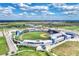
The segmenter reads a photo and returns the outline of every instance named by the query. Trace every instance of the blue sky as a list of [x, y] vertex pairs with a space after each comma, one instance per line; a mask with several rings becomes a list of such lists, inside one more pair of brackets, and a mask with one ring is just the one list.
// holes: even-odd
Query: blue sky
[[79, 3], [0, 3], [0, 20], [79, 20]]

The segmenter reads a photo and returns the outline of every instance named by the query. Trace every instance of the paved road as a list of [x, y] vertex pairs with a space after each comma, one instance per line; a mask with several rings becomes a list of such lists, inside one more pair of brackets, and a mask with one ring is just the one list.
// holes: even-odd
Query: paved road
[[12, 35], [11, 32], [5, 31], [5, 29], [3, 33], [6, 39], [9, 49], [9, 54], [10, 56], [12, 52], [16, 53], [17, 52], [17, 48], [12, 39]]

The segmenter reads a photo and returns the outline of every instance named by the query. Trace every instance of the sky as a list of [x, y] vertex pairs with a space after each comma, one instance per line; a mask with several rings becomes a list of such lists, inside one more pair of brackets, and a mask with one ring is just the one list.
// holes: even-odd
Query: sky
[[0, 20], [79, 20], [79, 3], [0, 3]]

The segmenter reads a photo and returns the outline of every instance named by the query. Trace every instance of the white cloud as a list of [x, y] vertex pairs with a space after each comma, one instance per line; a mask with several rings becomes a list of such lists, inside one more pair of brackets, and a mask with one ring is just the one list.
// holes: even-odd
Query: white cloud
[[42, 12], [42, 15], [54, 15], [55, 13], [49, 11], [46, 11]]
[[32, 15], [36, 15], [38, 14], [31, 12], [33, 13], [29, 13]]
[[23, 12], [18, 14], [20, 16], [25, 16], [29, 14], [27, 12]]
[[44, 10], [48, 10], [48, 6], [34, 6], [29, 9], [33, 9]]
[[63, 13], [63, 14], [70, 15], [77, 15], [79, 13], [76, 11], [66, 11], [64, 12]]
[[1, 6], [0, 8], [0, 13], [4, 10]]
[[55, 13], [48, 10], [44, 10], [40, 12], [42, 13], [40, 14], [45, 15], [54, 15]]
[[62, 6], [62, 7], [64, 11], [65, 9], [64, 14], [74, 15], [77, 15], [79, 12], [79, 6], [78, 5], [74, 5], [72, 6]]
[[55, 7], [61, 7], [65, 5], [65, 3], [52, 3], [54, 4], [50, 4], [53, 5]]
[[54, 15], [56, 13], [50, 12], [47, 13], [50, 15]]
[[53, 6], [59, 8], [67, 10], [70, 10], [74, 8], [74, 6], [69, 6], [64, 3], [57, 3], [53, 4]]
[[64, 10], [79, 10], [79, 5], [68, 5], [64, 3], [54, 3], [56, 4], [51, 4], [55, 7], [60, 8]]
[[20, 13], [17, 15], [22, 16], [23, 16], [23, 13]]
[[55, 3], [57, 4], [53, 4], [53, 6], [63, 10], [62, 13], [68, 15], [77, 15], [79, 12], [79, 4], [77, 5], [68, 5], [64, 3], [65, 4], [61, 3]]
[[15, 9], [17, 8], [10, 6], [9, 6], [6, 8]]
[[28, 3], [26, 4], [31, 5], [33, 3]]
[[28, 10], [33, 11], [38, 10], [39, 11], [44, 10], [48, 10], [48, 6], [29, 6], [28, 4], [20, 3], [17, 5], [19, 6], [21, 10]]
[[79, 6], [75, 5], [71, 6], [65, 6], [67, 5], [60, 7], [64, 10], [71, 11], [75, 11], [79, 10]]
[[[46, 12], [45, 14], [47, 13], [48, 14], [47, 12], [49, 12], [48, 9], [49, 11], [49, 7], [47, 6], [30, 6], [26, 4], [20, 3], [22, 4], [18, 4], [21, 10], [25, 11], [29, 11], [31, 12], [27, 15], [36, 15], [38, 13], [43, 12], [41, 11]], [[23, 15], [22, 12], [21, 15]], [[49, 13], [52, 14], [54, 13]]]
[[20, 16], [30, 16], [37, 15], [37, 14], [33, 12], [30, 13], [24, 12], [17, 14]]
[[25, 10], [29, 9], [30, 6], [27, 5], [23, 3], [19, 3], [18, 6], [19, 6], [21, 10]]
[[22, 3], [17, 4], [21, 7], [25, 7], [26, 5], [23, 3]]
[[74, 6], [65, 6], [67, 5], [60, 7], [64, 9], [69, 9], [70, 10], [74, 8]]
[[7, 16], [12, 15], [14, 14], [12, 10], [16, 8], [9, 6], [7, 7], [0, 7], [0, 13]]

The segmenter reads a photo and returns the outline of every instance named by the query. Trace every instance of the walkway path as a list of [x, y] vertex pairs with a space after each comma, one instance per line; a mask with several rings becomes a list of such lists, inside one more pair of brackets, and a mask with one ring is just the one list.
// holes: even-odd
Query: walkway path
[[8, 31], [5, 31], [4, 29], [3, 33], [6, 39], [9, 49], [9, 54], [10, 56], [12, 52], [15, 53], [17, 52], [17, 48], [12, 39], [12, 33]]

